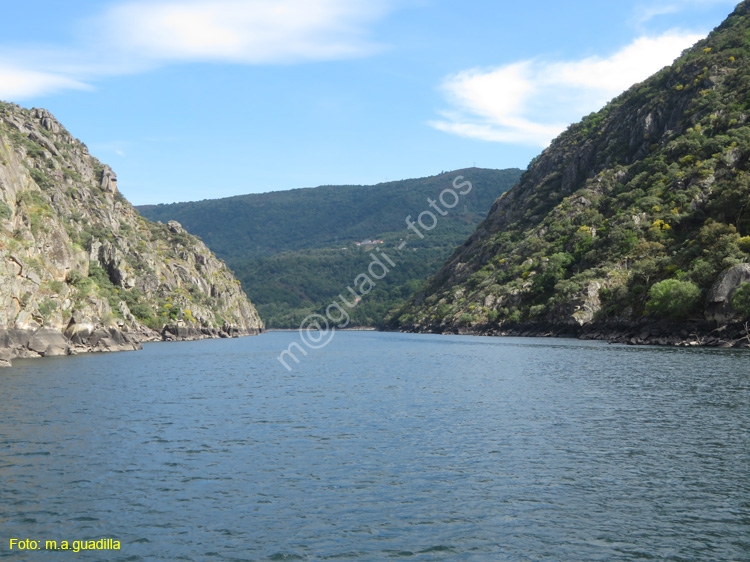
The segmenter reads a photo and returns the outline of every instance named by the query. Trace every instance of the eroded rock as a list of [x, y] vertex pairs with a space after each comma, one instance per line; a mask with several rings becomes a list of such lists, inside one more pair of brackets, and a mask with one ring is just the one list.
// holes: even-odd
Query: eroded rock
[[750, 282], [750, 263], [746, 263], [737, 265], [726, 270], [720, 274], [718, 279], [711, 288], [707, 296], [705, 317], [707, 321], [719, 324], [723, 324], [735, 317], [736, 313], [731, 306], [731, 300], [738, 288], [744, 283]]

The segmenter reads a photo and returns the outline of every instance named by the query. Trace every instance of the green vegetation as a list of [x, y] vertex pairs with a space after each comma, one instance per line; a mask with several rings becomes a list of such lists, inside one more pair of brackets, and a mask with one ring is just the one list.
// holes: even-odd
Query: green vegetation
[[732, 307], [745, 319], [750, 318], [750, 283], [743, 283], [736, 291], [732, 298]]
[[695, 309], [701, 296], [701, 290], [695, 283], [688, 281], [682, 281], [674, 279], [668, 279], [653, 285], [649, 291], [649, 299], [647, 305], [647, 310], [671, 319], [686, 319]]
[[58, 280], [52, 280], [47, 283], [47, 286], [50, 291], [56, 294], [62, 294], [65, 289], [65, 284]]
[[[320, 312], [341, 295], [349, 302], [354, 298], [346, 287], [356, 288], [354, 280], [360, 273], [367, 273], [369, 265], [372, 261], [371, 250], [355, 248], [344, 250], [315, 249], [281, 253], [275, 256], [250, 259], [235, 271], [239, 279], [249, 279], [250, 288], [243, 284], [244, 288], [251, 294], [257, 309], [269, 327], [298, 327], [305, 317], [314, 312]], [[403, 303], [442, 262], [452, 247], [425, 248], [415, 251], [381, 247], [382, 251], [396, 264], [382, 280], [374, 280], [375, 288], [363, 298], [355, 308], [349, 312], [353, 325], [366, 326], [376, 325], [394, 304]]]
[[[750, 2], [745, 1], [714, 33], [681, 56], [674, 64], [616, 98], [603, 109], [568, 128], [525, 172], [512, 200], [501, 200], [470, 243], [457, 249], [440, 272], [427, 283], [414, 299], [393, 314], [388, 323], [393, 327], [446, 330], [466, 324], [471, 313], [473, 329], [537, 322], [562, 323], [614, 319], [638, 319], [651, 314], [676, 319], [699, 313], [706, 294], [723, 269], [750, 261]], [[602, 304], [594, 318], [581, 319], [583, 304], [595, 308]]]
[[152, 307], [141, 291], [136, 288], [126, 289], [117, 286], [113, 283], [105, 269], [97, 261], [89, 261], [89, 276], [83, 276], [80, 272], [70, 271], [68, 278], [68, 284], [77, 289], [77, 299], [82, 300], [95, 293], [102, 298], [106, 298], [115, 317], [122, 317], [119, 307], [121, 302], [125, 302], [132, 314], [140, 321], [147, 325], [154, 324], [154, 313]]
[[40, 304], [38, 308], [39, 313], [44, 323], [46, 324], [50, 317], [57, 309], [57, 304], [53, 301], [49, 299], [44, 299]]
[[6, 220], [12, 217], [12, 212], [11, 210], [5, 202], [1, 201], [0, 202], [0, 220]]
[[[469, 169], [418, 179], [368, 186], [326, 186], [315, 188], [138, 208], [147, 219], [163, 221], [176, 220], [192, 233], [198, 235], [234, 270], [268, 327], [298, 327], [301, 321], [312, 312], [321, 312], [341, 294], [346, 295], [356, 276], [366, 271], [371, 261], [370, 253], [377, 248], [385, 252], [396, 264], [351, 313], [352, 325], [371, 326], [379, 324], [390, 309], [401, 304], [438, 268], [453, 249], [465, 239], [485, 216], [495, 199], [519, 180], [520, 170], [493, 170]], [[408, 214], [415, 220], [422, 211], [431, 210], [427, 198], [436, 199], [460, 174], [472, 183], [472, 190], [461, 198], [458, 206], [439, 219], [438, 225], [422, 238], [405, 226]], [[355, 241], [382, 240], [382, 244], [356, 246]], [[408, 242], [402, 250], [397, 250], [402, 241]]]
[[[498, 170], [468, 169], [417, 179], [398, 181], [370, 186], [325, 186], [186, 203], [136, 207], [142, 216], [153, 221], [177, 220], [188, 231], [200, 237], [218, 255], [228, 261], [243, 260], [249, 256], [270, 256], [286, 251], [336, 247], [390, 233], [392, 240], [405, 236], [405, 217], [429, 210], [426, 197], [436, 198], [459, 175], [464, 175], [475, 187], [445, 219], [429, 238], [453, 239], [458, 232], [471, 232], [478, 221], [484, 218], [493, 200], [520, 178], [520, 169]], [[425, 241], [423, 246], [431, 246], [435, 242]]]
[[31, 176], [38, 186], [44, 190], [48, 190], [54, 186], [54, 182], [46, 173], [41, 170], [37, 169], [33, 169], [29, 171]]

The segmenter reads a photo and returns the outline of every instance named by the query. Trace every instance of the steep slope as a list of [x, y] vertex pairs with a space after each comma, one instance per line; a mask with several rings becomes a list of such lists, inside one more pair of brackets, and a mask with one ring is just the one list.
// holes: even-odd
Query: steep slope
[[[422, 178], [390, 182], [371, 186], [331, 186], [240, 196], [223, 199], [136, 208], [147, 218], [160, 221], [177, 220], [208, 243], [218, 256], [226, 260], [253, 298], [259, 311], [269, 327], [295, 328], [309, 314], [322, 311], [371, 263], [370, 253], [374, 247], [384, 248], [397, 265], [352, 312], [352, 324], [362, 326], [379, 325], [387, 311], [400, 304], [429, 276], [436, 272], [453, 249], [471, 234], [498, 196], [516, 183], [522, 174], [519, 169], [497, 170], [470, 168]], [[450, 213], [440, 217], [439, 225], [422, 239], [412, 233], [407, 249], [398, 248], [411, 231], [407, 230], [405, 220], [410, 214], [413, 220], [428, 207], [428, 198], [436, 199], [459, 176], [472, 183], [472, 189]], [[368, 240], [383, 241], [375, 244], [357, 244]]]
[[178, 223], [155, 224], [142, 218], [119, 193], [113, 171], [88, 154], [86, 146], [72, 137], [48, 111], [41, 109], [26, 110], [12, 104], [0, 103], [0, 304], [0, 362], [7, 364], [11, 358], [69, 354], [79, 351], [101, 351], [135, 349], [145, 340], [197, 338], [258, 333], [263, 328], [256, 312], [224, 263], [215, 258], [203, 243], [183, 230]]
[[[518, 185], [497, 200], [486, 219], [411, 302], [393, 314], [390, 326], [406, 330], [484, 333], [583, 333], [595, 337], [619, 333], [638, 341], [666, 342], [676, 333], [721, 325], [750, 315], [750, 271], [750, 175], [747, 170], [750, 153], [750, 4], [746, 1], [711, 35], [684, 53], [674, 64], [625, 92], [602, 109], [569, 128], [532, 162]], [[716, 343], [736, 341], [742, 334], [737, 327], [732, 334], [712, 339]]]

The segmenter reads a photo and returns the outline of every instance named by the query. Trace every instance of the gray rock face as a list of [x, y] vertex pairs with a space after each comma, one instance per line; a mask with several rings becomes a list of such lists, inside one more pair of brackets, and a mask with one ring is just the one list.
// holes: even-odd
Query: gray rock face
[[744, 283], [750, 282], [750, 264], [744, 263], [735, 266], [724, 271], [711, 288], [707, 297], [706, 319], [717, 324], [723, 324], [730, 320], [735, 316], [735, 312], [732, 308], [731, 303], [732, 298], [737, 289]]
[[142, 218], [118, 192], [115, 172], [94, 157], [45, 109], [28, 110], [0, 102], [0, 365], [8, 364], [13, 357], [36, 357], [94, 351], [117, 351], [138, 349], [143, 341], [204, 338], [256, 334], [263, 330], [263, 324], [232, 273], [202, 242], [185, 231], [178, 223], [156, 224]]
[[30, 351], [38, 353], [41, 356], [57, 356], [68, 355], [70, 351], [69, 343], [60, 331], [49, 328], [42, 328], [33, 334], [27, 346]]
[[601, 308], [601, 304], [599, 294], [602, 284], [598, 282], [590, 282], [578, 296], [578, 300], [574, 302], [576, 309], [571, 318], [577, 325], [582, 326], [591, 323]]

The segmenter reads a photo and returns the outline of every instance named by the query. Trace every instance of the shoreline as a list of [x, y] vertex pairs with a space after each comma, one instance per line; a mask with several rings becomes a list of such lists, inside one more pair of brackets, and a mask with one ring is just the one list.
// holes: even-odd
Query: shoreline
[[96, 329], [83, 339], [79, 333], [69, 338], [59, 329], [42, 327], [35, 330], [21, 329], [0, 329], [0, 368], [11, 368], [13, 359], [34, 359], [48, 357], [59, 357], [93, 353], [112, 353], [142, 350], [144, 343], [162, 343], [180, 341], [195, 341], [211, 339], [223, 339], [262, 335], [265, 329], [242, 330], [238, 329], [220, 330], [178, 326], [165, 326], [161, 332], [149, 330], [124, 331], [113, 327]]
[[[736, 322], [715, 328], [701, 321], [690, 321], [679, 324], [662, 321], [644, 321], [629, 323], [604, 323], [581, 326], [541, 324], [520, 325], [502, 329], [498, 327], [480, 326], [470, 329], [447, 326], [404, 329], [381, 329], [370, 327], [336, 328], [340, 331], [452, 335], [575, 339], [583, 341], [605, 341], [609, 343], [642, 346], [742, 349], [750, 349], [750, 323]], [[111, 353], [142, 350], [144, 343], [160, 343], [246, 337], [275, 332], [296, 332], [300, 329], [276, 328], [244, 331], [238, 330], [224, 331], [185, 329], [171, 331], [168, 327], [160, 332], [123, 332], [115, 328], [97, 330], [85, 341], [70, 340], [61, 332], [52, 328], [40, 328], [36, 330], [0, 329], [0, 368], [12, 367], [12, 359], [31, 359], [95, 353]]]
[[[374, 327], [368, 327], [352, 327], [342, 328], [334, 327], [335, 331], [384, 331]], [[263, 332], [298, 332], [301, 328], [266, 328]]]
[[528, 324], [505, 328], [483, 326], [470, 329], [451, 327], [428, 327], [421, 329], [382, 330], [392, 332], [438, 334], [508, 337], [534, 337], [567, 338], [582, 340], [606, 341], [610, 343], [670, 347], [693, 347], [750, 349], [750, 323], [736, 322], [717, 327], [711, 326], [701, 321], [689, 321], [679, 324], [663, 321], [643, 321], [628, 323], [602, 323], [580, 326], [545, 324]]

